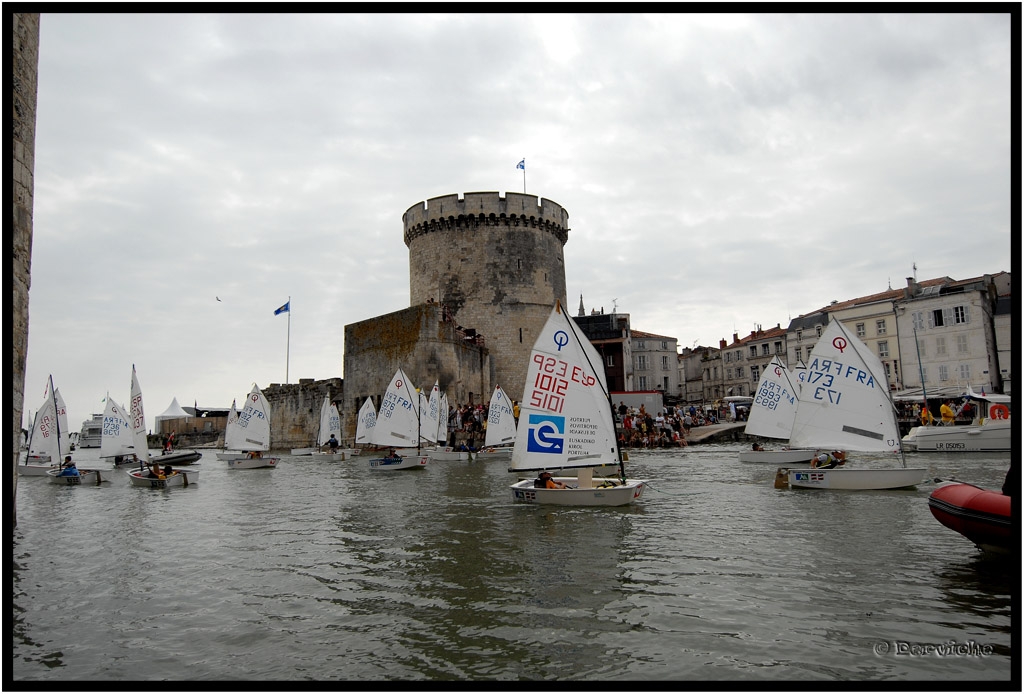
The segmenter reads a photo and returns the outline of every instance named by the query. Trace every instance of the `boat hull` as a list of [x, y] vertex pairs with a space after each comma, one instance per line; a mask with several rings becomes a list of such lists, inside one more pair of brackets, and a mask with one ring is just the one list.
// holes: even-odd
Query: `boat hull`
[[809, 449], [778, 449], [780, 450], [748, 451], [741, 451], [739, 454], [739, 461], [747, 463], [764, 463], [780, 465], [787, 464], [808, 463], [817, 451]]
[[831, 469], [814, 468], [798, 469], [789, 469], [781, 468], [778, 473], [787, 475], [789, 486], [793, 488], [842, 490], [879, 490], [896, 489], [912, 487], [923, 482], [929, 472], [926, 468], [858, 469], [835, 468]]
[[499, 460], [510, 460], [512, 455], [513, 447], [508, 445], [507, 447], [497, 447], [490, 449], [483, 449], [474, 453], [474, 459], [478, 461]]
[[280, 458], [269, 457], [253, 458], [244, 457], [246, 458], [232, 460], [228, 461], [228, 469], [246, 469], [275, 468]]
[[341, 451], [335, 453], [316, 451], [311, 454], [313, 459], [320, 462], [339, 462], [346, 459], [346, 454]]
[[151, 461], [162, 466], [168, 464], [173, 465], [189, 465], [199, 460], [203, 454], [193, 450], [181, 450], [179, 451], [173, 451], [169, 453], [164, 453], [159, 456], [154, 456]]
[[46, 473], [50, 483], [65, 486], [79, 486], [85, 484], [100, 484], [103, 480], [99, 470], [79, 470], [79, 475], [69, 476], [60, 475], [60, 470], [54, 469]]
[[1010, 420], [988, 420], [983, 425], [935, 426], [921, 426], [912, 428], [902, 440], [905, 449], [923, 452], [937, 451], [946, 452], [995, 452], [1011, 450], [1011, 433]]
[[470, 451], [461, 451], [448, 447], [439, 449], [429, 449], [425, 450], [426, 455], [433, 461], [438, 462], [466, 462], [472, 459]]
[[53, 465], [46, 463], [36, 464], [31, 463], [27, 464], [20, 464], [17, 466], [19, 475], [24, 476], [46, 476], [50, 470], [59, 470], [59, 466]]
[[225, 451], [216, 453], [216, 458], [221, 461], [231, 461], [243, 459], [247, 457], [246, 452], [236, 451]]
[[427, 466], [428, 458], [427, 454], [418, 456], [402, 456], [383, 458], [371, 458], [368, 462], [368, 466], [370, 470], [396, 470], [421, 468]]
[[[523, 480], [511, 485], [512, 501], [524, 503], [567, 506], [623, 506], [632, 504], [640, 499], [646, 487], [646, 480], [627, 480], [624, 485], [618, 480], [602, 478], [593, 478], [591, 485], [583, 488], [554, 489], [536, 488], [533, 480]], [[577, 478], [563, 477], [555, 480], [571, 486], [577, 484]], [[618, 486], [600, 486], [611, 482]]]
[[1011, 508], [1011, 498], [997, 491], [987, 490], [965, 483], [945, 483], [932, 492], [928, 502], [931, 513], [941, 524], [959, 533], [983, 550], [996, 553], [1010, 553], [1013, 543]]
[[290, 455], [295, 456], [302, 456], [311, 455], [316, 449], [313, 447], [307, 447], [305, 448], [294, 448], [290, 450]]
[[150, 478], [147, 471], [132, 470], [126, 473], [132, 486], [145, 488], [160, 489], [165, 489], [175, 487], [185, 487], [198, 483], [199, 471], [192, 469], [187, 470], [173, 470], [174, 474], [164, 479]]

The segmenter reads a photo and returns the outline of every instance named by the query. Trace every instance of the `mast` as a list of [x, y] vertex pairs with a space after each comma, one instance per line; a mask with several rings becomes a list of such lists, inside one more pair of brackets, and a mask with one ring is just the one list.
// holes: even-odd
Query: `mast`
[[[616, 421], [614, 405], [609, 391], [602, 384], [602, 388], [607, 400], [613, 427], [612, 437], [619, 465], [620, 476], [623, 484], [626, 484], [626, 476], [621, 449], [618, 443], [618, 438], [617, 431], [614, 430]], [[570, 318], [561, 305], [560, 300], [556, 300], [556, 310], [564, 316], [580, 348], [580, 350], [587, 362], [592, 372], [596, 376], [598, 372], [596, 370], [588, 355], [587, 351], [584, 347], [578, 333], [578, 329], [571, 317]]]

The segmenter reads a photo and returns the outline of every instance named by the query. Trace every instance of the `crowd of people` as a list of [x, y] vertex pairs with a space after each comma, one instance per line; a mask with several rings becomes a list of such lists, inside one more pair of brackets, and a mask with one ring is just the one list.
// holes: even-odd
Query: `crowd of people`
[[965, 398], [959, 405], [952, 399], [943, 400], [939, 406], [938, 417], [934, 411], [934, 406], [927, 403], [923, 406], [920, 402], [901, 402], [897, 404], [899, 418], [906, 420], [918, 420], [923, 426], [936, 425], [951, 425], [958, 421], [963, 422], [971, 422], [976, 414], [975, 405]]
[[[619, 445], [624, 448], [687, 447], [687, 435], [693, 427], [719, 424], [719, 418], [711, 411], [702, 411], [694, 406], [684, 407], [669, 407], [652, 415], [642, 403], [639, 407], [630, 407], [621, 402], [615, 410]], [[474, 445], [483, 441], [486, 435], [487, 421], [490, 403], [477, 404], [459, 404], [449, 407], [447, 422], [448, 445], [457, 448], [457, 434], [465, 434], [466, 444], [470, 450], [475, 450]], [[513, 413], [517, 426], [519, 421], [519, 403], [513, 400]]]

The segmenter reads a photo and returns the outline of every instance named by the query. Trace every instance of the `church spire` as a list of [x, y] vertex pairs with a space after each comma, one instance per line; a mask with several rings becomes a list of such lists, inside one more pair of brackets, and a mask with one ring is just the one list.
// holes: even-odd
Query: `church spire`
[[578, 316], [585, 316], [585, 312], [583, 300], [583, 296], [581, 293], [580, 298], [580, 302], [578, 312]]

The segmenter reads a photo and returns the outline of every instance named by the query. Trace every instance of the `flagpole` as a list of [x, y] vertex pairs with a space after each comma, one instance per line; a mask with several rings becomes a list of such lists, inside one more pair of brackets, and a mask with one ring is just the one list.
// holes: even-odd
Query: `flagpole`
[[524, 195], [525, 194], [527, 193], [526, 182], [526, 173], [525, 164], [523, 167], [524, 191]]
[[291, 314], [290, 305], [290, 295], [288, 298], [288, 323], [287, 332], [286, 355], [286, 385], [289, 384], [289, 370], [290, 348], [290, 318]]

